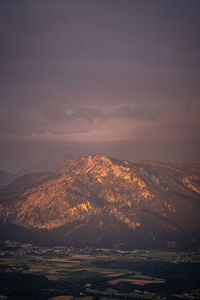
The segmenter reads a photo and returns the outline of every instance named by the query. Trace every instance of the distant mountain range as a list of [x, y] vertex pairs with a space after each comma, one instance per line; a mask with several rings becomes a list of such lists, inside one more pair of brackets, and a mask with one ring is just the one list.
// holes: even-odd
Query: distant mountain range
[[195, 249], [200, 247], [200, 164], [184, 164], [166, 163], [151, 161], [134, 161], [118, 160], [99, 154], [85, 157], [66, 156], [60, 169], [54, 172], [45, 172], [22, 176], [0, 190], [0, 239], [13, 239], [21, 241], [50, 245], [71, 245], [79, 247], [89, 246], [109, 248], [113, 247], [123, 249], [143, 248], [170, 249]]
[[15, 173], [14, 172], [10, 172], [0, 169], [0, 188], [9, 184], [19, 177], [25, 174], [26, 174], [30, 173], [31, 172], [25, 169], [22, 169]]

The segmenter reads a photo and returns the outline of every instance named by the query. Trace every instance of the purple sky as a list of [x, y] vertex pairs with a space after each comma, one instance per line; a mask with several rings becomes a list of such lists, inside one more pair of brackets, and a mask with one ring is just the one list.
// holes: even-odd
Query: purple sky
[[11, 170], [29, 167], [36, 170], [54, 167], [67, 154], [85, 155], [98, 152], [119, 158], [136, 159], [148, 159], [168, 161], [183, 161], [200, 162], [200, 17], [200, 0], [156, 0], [147, 1], [139, 0], [38, 0], [31, 1], [1, 0], [0, 7], [0, 168]]

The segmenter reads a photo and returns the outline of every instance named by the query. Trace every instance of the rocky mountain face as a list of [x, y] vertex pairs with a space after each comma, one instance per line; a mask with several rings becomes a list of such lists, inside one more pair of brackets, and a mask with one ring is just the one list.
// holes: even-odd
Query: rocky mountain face
[[27, 241], [50, 244], [60, 244], [78, 246], [85, 246], [129, 248], [199, 248], [200, 242], [200, 166], [196, 164], [175, 164], [150, 161], [138, 161], [130, 162], [125, 160], [121, 161], [100, 154], [83, 157], [66, 156], [60, 169], [55, 172], [46, 172], [30, 175], [25, 175], [0, 190], [0, 207], [1, 229], [0, 238], [14, 238]]

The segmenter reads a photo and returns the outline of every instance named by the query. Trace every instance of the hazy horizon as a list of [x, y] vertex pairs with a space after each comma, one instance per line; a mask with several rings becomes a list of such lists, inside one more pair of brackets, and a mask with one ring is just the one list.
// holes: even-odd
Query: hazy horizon
[[[53, 145], [51, 149], [49, 144], [45, 145], [45, 147], [38, 146], [38, 148], [35, 152], [34, 156], [27, 148], [23, 149], [19, 149], [16, 156], [21, 159], [18, 161], [15, 160], [15, 153], [12, 157], [13, 147], [11, 150], [10, 156], [13, 158], [8, 161], [2, 162], [1, 161], [0, 170], [4, 170], [10, 172], [16, 173], [25, 170], [32, 172], [48, 171], [52, 171], [58, 169], [62, 165], [65, 155], [82, 156], [86, 156], [90, 155], [101, 154], [114, 158], [121, 160], [135, 161], [150, 160], [159, 162], [176, 163], [200, 163], [199, 159], [199, 152], [196, 152], [196, 157], [189, 157], [189, 155], [187, 160], [181, 153], [175, 158], [172, 152], [171, 159], [165, 159], [165, 155], [168, 150], [165, 145], [159, 145], [161, 147], [162, 146], [163, 153], [160, 154], [160, 156], [154, 155], [149, 156], [146, 150], [149, 145], [143, 145], [144, 149], [142, 153], [141, 145], [136, 145], [128, 143], [119, 144], [115, 142], [110, 143], [106, 143], [82, 144], [80, 150], [80, 143], [77, 142], [67, 146], [68, 151], [65, 151], [65, 145], [57, 144]], [[158, 146], [155, 144], [152, 146], [156, 147], [155, 152]], [[118, 148], [120, 147], [124, 149]]]

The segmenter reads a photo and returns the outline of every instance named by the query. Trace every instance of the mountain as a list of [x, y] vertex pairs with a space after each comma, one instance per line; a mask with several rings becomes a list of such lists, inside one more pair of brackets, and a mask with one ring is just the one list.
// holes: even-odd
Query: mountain
[[15, 173], [5, 171], [5, 170], [0, 169], [0, 188], [10, 183], [14, 180], [16, 179]]
[[0, 169], [0, 188], [9, 184], [17, 178], [29, 172], [28, 170], [24, 169], [22, 169], [15, 173], [11, 172], [8, 172], [4, 170]]
[[51, 245], [71, 245], [79, 247], [87, 246], [104, 247], [112, 247], [124, 249], [141, 248], [174, 248], [179, 249], [188, 248], [200, 248], [200, 164], [184, 164], [166, 163], [151, 161], [135, 161], [131, 162], [124, 160], [120, 161], [100, 154], [84, 157], [66, 156], [60, 169], [54, 172], [45, 172], [22, 176], [9, 185], [0, 190], [0, 197], [1, 239], [17, 239], [21, 241], [25, 241]]

